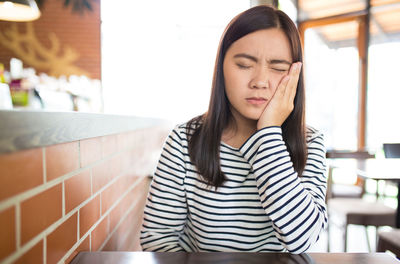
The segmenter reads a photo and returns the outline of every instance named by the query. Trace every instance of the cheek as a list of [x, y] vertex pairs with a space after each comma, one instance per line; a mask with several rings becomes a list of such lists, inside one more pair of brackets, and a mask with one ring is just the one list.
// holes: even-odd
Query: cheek
[[274, 74], [270, 80], [270, 87], [273, 92], [275, 92], [279, 85], [281, 81], [287, 74]]
[[243, 72], [235, 70], [236, 69], [230, 69], [226, 71], [224, 71], [224, 76], [225, 88], [227, 92], [238, 92], [244, 87], [246, 87], [246, 79], [247, 79]]

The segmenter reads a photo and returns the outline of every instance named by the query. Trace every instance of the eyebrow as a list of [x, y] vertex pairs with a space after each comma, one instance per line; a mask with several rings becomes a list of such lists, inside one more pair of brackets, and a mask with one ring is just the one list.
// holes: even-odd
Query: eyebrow
[[286, 64], [290, 66], [292, 63], [286, 60], [274, 59], [272, 60], [271, 61], [270, 59], [269, 64]]
[[234, 58], [244, 58], [254, 61], [254, 62], [258, 62], [258, 59], [255, 57], [248, 54], [243, 53], [239, 53], [239, 54], [234, 55]]
[[[255, 57], [251, 55], [244, 53], [240, 53], [235, 55], [234, 54], [234, 58], [245, 58], [254, 61], [254, 62], [258, 62], [258, 59]], [[290, 66], [292, 63], [286, 60], [280, 59], [273, 59], [268, 61], [269, 64], [286, 64]]]

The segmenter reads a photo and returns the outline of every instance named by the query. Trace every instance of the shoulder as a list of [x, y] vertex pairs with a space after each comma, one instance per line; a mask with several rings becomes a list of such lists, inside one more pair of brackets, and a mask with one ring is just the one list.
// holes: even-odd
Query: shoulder
[[175, 125], [175, 127], [170, 131], [169, 138], [175, 141], [176, 142], [182, 143], [183, 140], [184, 142], [187, 138], [186, 127], [186, 123], [183, 123]]
[[200, 126], [201, 122], [195, 120], [195, 118], [191, 120], [189, 120], [189, 121], [177, 124], [172, 130], [169, 136], [177, 139], [179, 139], [179, 141], [187, 141], [190, 137]]
[[322, 145], [324, 145], [324, 135], [319, 131], [313, 127], [309, 126], [307, 126], [306, 129], [306, 139], [307, 145], [312, 144], [310, 143], [316, 142]]
[[178, 124], [174, 129], [176, 132], [181, 134], [181, 135], [186, 137], [186, 138], [191, 136], [194, 132], [200, 128], [203, 122], [202, 120], [202, 116], [198, 116], [186, 122]]

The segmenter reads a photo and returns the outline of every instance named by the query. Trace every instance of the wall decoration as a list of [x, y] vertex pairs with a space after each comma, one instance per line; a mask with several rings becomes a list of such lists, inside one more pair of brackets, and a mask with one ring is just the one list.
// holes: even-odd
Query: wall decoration
[[33, 25], [34, 24], [30, 23], [24, 23], [25, 27], [24, 31], [19, 30], [17, 23], [10, 23], [9, 27], [1, 31], [0, 32], [0, 42], [7, 48], [12, 51], [25, 62], [38, 70], [48, 72], [48, 74], [53, 76], [68, 75], [82, 75], [91, 76], [88, 72], [73, 64], [79, 59], [79, 53], [69, 45], [61, 44], [55, 33], [52, 32], [48, 33], [48, 38], [50, 42], [50, 47], [44, 46], [36, 36]]

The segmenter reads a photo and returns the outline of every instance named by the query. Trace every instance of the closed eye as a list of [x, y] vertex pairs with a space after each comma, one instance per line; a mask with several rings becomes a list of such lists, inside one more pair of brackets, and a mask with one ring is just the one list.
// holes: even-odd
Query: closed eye
[[237, 63], [236, 65], [241, 69], [248, 69], [252, 67], [250, 66], [249, 66]]
[[273, 68], [271, 68], [275, 71], [282, 72], [286, 72], [289, 70], [285, 69]]

